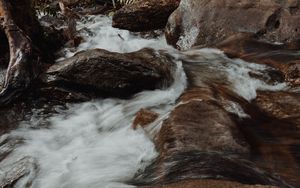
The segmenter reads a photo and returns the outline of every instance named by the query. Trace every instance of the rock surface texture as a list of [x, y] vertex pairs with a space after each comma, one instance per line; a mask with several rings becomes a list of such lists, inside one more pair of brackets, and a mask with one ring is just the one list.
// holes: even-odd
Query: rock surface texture
[[288, 42], [300, 37], [300, 22], [298, 21], [300, 18], [300, 0], [294, 0], [293, 1], [287, 0], [280, 1], [274, 0], [243, 0], [239, 1], [231, 0], [182, 0], [179, 7], [170, 17], [167, 25], [166, 36], [168, 43], [180, 49], [187, 49], [193, 46], [200, 45], [211, 46], [220, 42], [230, 36], [242, 32], [250, 32], [256, 34], [261, 38], [276, 42]]
[[125, 54], [110, 52], [103, 50], [97, 49], [78, 53], [75, 56], [53, 65], [48, 70], [43, 79], [45, 87], [53, 87], [72, 90], [79, 92], [85, 92], [95, 96], [104, 96], [127, 97], [140, 91], [168, 87], [173, 81], [172, 73], [176, 66], [169, 57], [154, 50], [148, 49], [143, 49], [139, 51]]
[[179, 5], [179, 0], [144, 0], [142, 1], [137, 1], [132, 4], [126, 5], [117, 11], [116, 12], [113, 17], [113, 27], [130, 30], [131, 31], [145, 31], [157, 29], [161, 29], [165, 27], [169, 16]]

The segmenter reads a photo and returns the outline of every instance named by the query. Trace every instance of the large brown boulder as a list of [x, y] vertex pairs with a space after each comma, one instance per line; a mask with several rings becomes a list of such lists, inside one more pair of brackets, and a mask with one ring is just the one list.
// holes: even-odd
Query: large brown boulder
[[[269, 124], [267, 131], [264, 121], [269, 118], [267, 113], [268, 105], [274, 99], [266, 100], [266, 109], [263, 109], [264, 103], [258, 101], [259, 105], [247, 98], [234, 88], [235, 80], [229, 79], [227, 69], [232, 66], [242, 70], [248, 66], [247, 62], [229, 59], [219, 51], [208, 49], [201, 50], [194, 48], [187, 51], [181, 52], [184, 68], [189, 80], [189, 87], [182, 95], [178, 101], [177, 105], [171, 112], [166, 120], [162, 123], [161, 128], [154, 140], [156, 147], [160, 154], [154, 163], [146, 169], [144, 173], [136, 178], [137, 185], [155, 185], [164, 187], [186, 187], [191, 184], [179, 182], [199, 181], [206, 179], [229, 181], [253, 185], [271, 185], [281, 187], [290, 187], [285, 182], [276, 176], [272, 175], [273, 172], [277, 173], [291, 184], [298, 185], [293, 181], [298, 179], [294, 175], [299, 174], [296, 168], [292, 169], [292, 166], [298, 166], [296, 160], [298, 153], [293, 154], [284, 147], [281, 141], [288, 140], [290, 134], [284, 134], [296, 130], [289, 127], [287, 131], [281, 131], [279, 143], [276, 137], [268, 134], [279, 133], [282, 127], [279, 127], [281, 122], [277, 117], [273, 117], [276, 128]], [[258, 79], [271, 85], [283, 82], [286, 74], [284, 64], [294, 63], [298, 60], [294, 55], [298, 45], [272, 45], [246, 35], [244, 39], [237, 37], [219, 45], [232, 58], [244, 58], [258, 63], [271, 65], [273, 68], [252, 69], [243, 76], [250, 80]], [[264, 67], [253, 63], [250, 67]], [[297, 150], [298, 146], [287, 145]], [[290, 170], [283, 168], [287, 164]], [[237, 75], [242, 74], [238, 71], [234, 71]], [[298, 103], [294, 98], [289, 100]], [[290, 105], [292, 109], [298, 105]], [[258, 90], [258, 97], [262, 96]], [[297, 112], [297, 108], [290, 113]], [[268, 99], [268, 94], [264, 97]], [[276, 160], [281, 162], [277, 164]], [[289, 105], [284, 107], [289, 108]]]
[[200, 45], [211, 46], [225, 39], [230, 36], [240, 32], [250, 32], [259, 35], [261, 38], [276, 42], [288, 42], [300, 37], [300, 13], [300, 0], [285, 0], [281, 1], [273, 0], [242, 0], [237, 2], [236, 0], [182, 0], [179, 7], [170, 17], [167, 25], [166, 34], [167, 42], [180, 49], [187, 49], [196, 45]]
[[159, 185], [143, 187], [144, 188], [278, 188], [273, 186], [254, 185], [247, 185], [229, 181], [213, 180], [190, 180], [188, 181], [182, 181], [165, 185]]
[[[201, 89], [199, 89], [198, 98], [189, 101], [179, 105], [173, 110], [168, 119], [164, 122], [160, 131], [158, 134], [157, 143], [157, 148], [160, 152], [162, 156], [171, 155], [171, 154], [179, 151], [181, 152], [186, 151], [199, 150], [205, 152], [239, 153], [246, 154], [249, 152], [247, 144], [235, 123], [228, 114], [229, 113], [213, 101], [207, 101], [201, 97]], [[189, 90], [186, 94], [188, 94]]]
[[172, 73], [176, 66], [170, 58], [163, 54], [151, 49], [145, 49], [135, 52], [123, 54], [111, 52], [99, 49], [95, 49], [78, 53], [75, 56], [53, 65], [48, 70], [42, 79], [44, 83], [43, 89], [54, 87], [63, 89], [67, 89], [82, 93], [86, 93], [90, 96], [113, 97], [128, 97], [131, 95], [143, 90], [150, 90], [167, 87], [171, 84], [173, 80]]
[[228, 181], [237, 182], [242, 184], [257, 185], [271, 185], [286, 188], [291, 187], [277, 177], [273, 176], [258, 168], [252, 163], [245, 160], [215, 152], [203, 152], [195, 150], [187, 152], [178, 152], [164, 158], [159, 161], [157, 161], [147, 168], [142, 177], [138, 177], [142, 180], [138, 185], [145, 185], [146, 180], [146, 184], [153, 183], [154, 185], [174, 183], [176, 186], [176, 182], [182, 181], [195, 180], [208, 179]]
[[178, 6], [180, 0], [143, 0], [141, 1], [137, 1], [132, 4], [126, 5], [117, 11], [116, 12], [113, 17], [113, 27], [130, 30], [131, 31], [146, 31], [150, 30], [161, 29], [165, 27], [169, 16]]

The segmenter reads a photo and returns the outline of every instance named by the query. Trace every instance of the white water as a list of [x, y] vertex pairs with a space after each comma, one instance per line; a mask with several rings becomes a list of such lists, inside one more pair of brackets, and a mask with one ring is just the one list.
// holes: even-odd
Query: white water
[[[0, 137], [0, 140], [23, 140], [23, 144], [16, 147], [14, 151], [0, 163], [0, 182], [7, 181], [7, 172], [11, 172], [14, 164], [21, 159], [29, 160], [28, 174], [17, 183], [15, 187], [24, 188], [28, 182], [32, 184], [32, 188], [119, 188], [132, 187], [126, 184], [137, 173], [145, 168], [157, 155], [153, 144], [150, 138], [155, 131], [151, 130], [146, 134], [141, 128], [135, 131], [131, 128], [132, 121], [137, 111], [143, 108], [148, 108], [160, 114], [160, 118], [153, 125], [160, 125], [163, 119], [167, 117], [170, 110], [174, 108], [176, 100], [186, 88], [186, 79], [179, 60], [177, 70], [174, 75], [175, 81], [171, 87], [165, 90], [160, 90], [141, 92], [128, 101], [113, 99], [99, 100], [71, 106], [68, 110], [64, 111], [59, 115], [54, 115], [46, 120], [51, 124], [48, 128], [32, 129], [44, 117], [40, 116], [32, 117], [32, 121], [22, 123], [18, 129]], [[144, 39], [128, 32], [111, 27], [111, 18], [98, 16], [88, 18], [79, 23], [78, 29], [82, 30], [86, 42], [75, 49], [66, 49], [66, 57], [72, 56], [76, 52], [87, 49], [102, 48], [117, 52], [131, 52], [146, 47], [151, 47], [157, 49], [170, 49], [163, 37], [155, 39]], [[269, 85], [259, 80], [250, 77], [248, 73], [252, 71], [261, 72], [268, 67], [260, 65], [249, 64], [240, 60], [233, 60], [226, 58], [220, 50], [206, 49], [200, 50], [191, 50], [184, 53], [179, 53], [173, 50], [172, 53], [178, 60], [182, 59], [201, 63], [205, 62], [210, 63], [217, 73], [226, 74], [227, 81], [231, 83], [233, 90], [243, 97], [248, 100], [255, 98], [257, 89], [282, 89], [283, 85]], [[228, 107], [228, 111], [237, 111], [242, 116], [246, 116], [238, 105], [232, 104]], [[221, 61], [231, 62], [223, 65], [219, 63]], [[85, 26], [90, 32], [84, 31]]]
[[257, 94], [257, 90], [277, 91], [286, 89], [288, 84], [284, 83], [279, 83], [269, 84], [259, 78], [251, 77], [249, 73], [255, 73], [259, 75], [267, 76], [267, 71], [274, 69], [265, 65], [247, 62], [240, 59], [231, 59], [224, 55], [222, 51], [215, 49], [204, 48], [202, 49], [193, 49], [182, 53], [182, 57], [177, 58], [190, 62], [196, 63], [200, 65], [203, 64], [207, 70], [211, 69], [213, 74], [217, 74], [214, 76], [210, 76], [210, 78], [218, 77], [218, 75], [224, 75], [224, 83], [228, 82], [230, 85], [232, 90], [245, 99], [250, 101], [256, 98]]
[[[33, 183], [33, 188], [77, 188], [118, 187], [130, 187], [124, 183], [132, 178], [138, 171], [144, 169], [157, 155], [153, 144], [150, 140], [144, 133], [141, 128], [136, 131], [131, 128], [133, 118], [136, 112], [142, 108], [151, 108], [162, 116], [170, 110], [179, 96], [185, 88], [186, 82], [185, 76], [179, 63], [179, 67], [175, 75], [175, 83], [169, 89], [143, 92], [137, 95], [132, 99], [127, 101], [123, 100], [109, 99], [84, 103], [72, 106], [66, 113], [68, 115], [58, 115], [49, 119], [51, 126], [47, 129], [30, 129], [30, 123], [10, 133], [8, 139], [24, 138], [24, 144], [14, 150], [12, 154], [4, 160], [1, 164], [7, 170], [11, 164], [27, 156], [31, 157], [37, 161], [38, 169], [38, 174]], [[22, 181], [19, 181], [16, 187], [25, 187], [26, 179]], [[6, 173], [0, 171], [0, 181], [4, 181]], [[154, 108], [160, 105], [159, 109]]]
[[142, 38], [138, 35], [134, 35], [126, 30], [122, 30], [115, 28], [111, 27], [112, 23], [112, 19], [106, 16], [90, 16], [88, 17], [82, 18], [82, 22], [78, 22], [77, 29], [83, 37], [85, 42], [81, 44], [75, 49], [65, 49], [66, 57], [71, 57], [77, 52], [88, 49], [102, 48], [113, 52], [123, 52], [123, 53], [136, 51], [146, 47], [157, 49], [162, 49], [169, 48], [163, 36], [159, 37], [156, 39], [148, 39]]
[[[134, 115], [142, 108], [147, 108], [159, 113], [161, 117], [155, 122], [159, 124], [174, 105], [176, 100], [184, 90], [186, 86], [186, 78], [180, 62], [177, 61], [177, 70], [174, 74], [175, 82], [171, 87], [165, 90], [146, 91], [138, 94], [130, 100], [106, 99], [74, 105], [60, 115], [56, 115], [46, 120], [50, 124], [49, 128], [34, 129], [30, 127], [37, 127], [36, 122], [40, 122], [44, 118], [39, 116], [32, 117], [32, 121], [22, 123], [19, 129], [13, 131], [7, 135], [3, 135], [0, 140], [23, 140], [24, 144], [19, 146], [4, 160], [0, 164], [0, 182], [8, 181], [9, 172], [14, 171], [12, 164], [16, 164], [25, 157], [37, 163], [37, 169], [29, 167], [30, 174], [19, 180], [15, 187], [22, 188], [31, 183], [33, 188], [100, 188], [131, 187], [125, 183], [132, 179], [134, 175], [143, 169], [157, 156], [154, 146], [148, 135], [144, 134], [142, 129], [135, 130], [131, 128]], [[91, 36], [85, 35], [85, 42], [72, 52], [68, 48], [66, 56], [72, 56], [75, 52], [87, 49], [102, 48], [117, 52], [128, 52], [138, 50], [145, 47], [160, 48], [169, 48], [163, 38], [147, 40], [131, 34], [127, 31], [118, 30], [111, 27], [111, 19], [106, 16], [88, 17], [84, 23], [79, 23], [79, 29], [86, 27], [91, 31]]]

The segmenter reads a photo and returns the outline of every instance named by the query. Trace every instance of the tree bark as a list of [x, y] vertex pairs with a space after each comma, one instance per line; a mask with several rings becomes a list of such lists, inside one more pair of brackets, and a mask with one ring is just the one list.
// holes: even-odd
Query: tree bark
[[27, 89], [35, 78], [37, 78], [41, 71], [41, 64], [46, 53], [43, 50], [43, 32], [35, 16], [35, 12], [31, 6], [31, 0], [0, 0], [0, 15], [3, 19], [3, 26], [9, 45], [10, 58], [3, 87], [0, 93], [0, 104], [6, 104], [12, 101], [16, 98], [21, 95], [23, 91]]

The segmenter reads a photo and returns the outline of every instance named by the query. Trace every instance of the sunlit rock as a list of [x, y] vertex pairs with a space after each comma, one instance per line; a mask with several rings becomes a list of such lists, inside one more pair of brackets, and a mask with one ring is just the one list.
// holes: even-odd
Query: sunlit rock
[[196, 45], [212, 46], [213, 45], [220, 42], [230, 36], [242, 32], [250, 32], [257, 35], [261, 38], [276, 42], [283, 42], [292, 41], [300, 37], [300, 32], [299, 16], [300, 10], [299, 5], [299, 1], [290, 1], [286, 0], [282, 1], [270, 0], [259, 0], [255, 1], [251, 0], [243, 0], [238, 2], [235, 0], [227, 0], [223, 1], [217, 0], [182, 0], [178, 8], [170, 17], [166, 29], [166, 36], [168, 43], [180, 49], [188, 49]]

